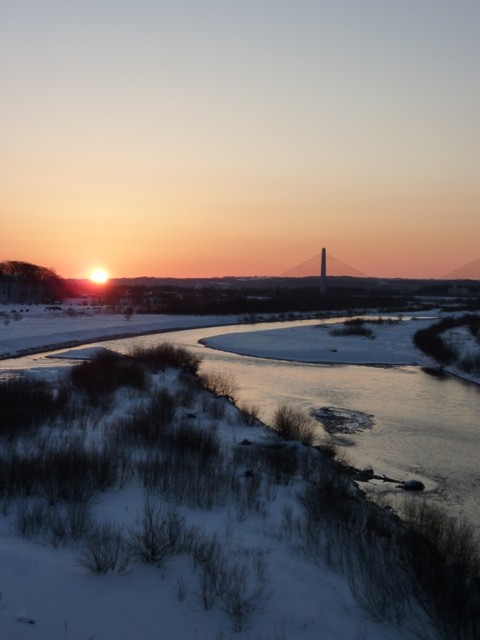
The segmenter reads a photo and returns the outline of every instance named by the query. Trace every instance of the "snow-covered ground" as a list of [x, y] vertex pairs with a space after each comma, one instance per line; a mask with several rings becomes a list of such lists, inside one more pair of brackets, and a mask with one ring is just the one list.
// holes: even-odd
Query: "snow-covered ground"
[[[374, 338], [358, 336], [333, 336], [330, 332], [344, 324], [321, 324], [310, 326], [234, 334], [219, 335], [204, 341], [210, 347], [246, 355], [309, 362], [371, 364], [427, 364], [432, 362], [413, 346], [412, 337], [415, 331], [432, 323], [432, 317], [420, 319], [407, 317], [400, 322], [366, 325], [373, 328]], [[40, 305], [26, 306], [0, 305], [0, 358], [14, 357], [18, 355], [96, 341], [112, 337], [119, 337], [200, 327], [230, 325], [244, 322], [241, 316], [182, 316], [137, 314], [128, 319], [124, 315], [107, 313], [76, 307], [67, 312], [47, 310]]]
[[[405, 317], [399, 322], [370, 323], [366, 321], [365, 326], [373, 332], [371, 337], [355, 335], [339, 335], [334, 332], [346, 327], [343, 323], [325, 324], [243, 333], [245, 332], [222, 334], [220, 328], [218, 335], [204, 339], [202, 343], [212, 348], [248, 356], [310, 363], [396, 366], [407, 365], [437, 367], [438, 363], [415, 347], [413, 340], [414, 333], [433, 324], [437, 318], [436, 311], [427, 317]], [[480, 358], [480, 344], [477, 338], [473, 337], [467, 327], [458, 327], [447, 331], [442, 336], [446, 343], [452, 345], [459, 354], [458, 361], [467, 358]], [[456, 363], [443, 367], [443, 371], [472, 383], [480, 384], [480, 375], [479, 371], [465, 372]]]
[[427, 365], [433, 362], [414, 346], [412, 336], [417, 330], [425, 327], [432, 323], [432, 319], [406, 318], [399, 322], [369, 323], [364, 325], [372, 330], [374, 336], [370, 337], [355, 335], [333, 335], [335, 330], [344, 327], [343, 323], [278, 329], [266, 332], [262, 331], [255, 332], [219, 335], [207, 339], [203, 342], [210, 347], [244, 355], [314, 363], [404, 365]]
[[[233, 631], [234, 624], [218, 597], [208, 611], [202, 604], [201, 573], [187, 553], [169, 557], [161, 568], [133, 562], [125, 573], [93, 574], [79, 563], [81, 544], [52, 545], [48, 538], [29, 540], [15, 533], [18, 503], [4, 499], [0, 519], [0, 635], [7, 640], [85, 640], [89, 638], [103, 640], [191, 640], [224, 640], [234, 638], [249, 640], [397, 640], [414, 638], [409, 618], [400, 626], [376, 622], [354, 597], [348, 579], [340, 572], [300, 550], [301, 543], [285, 533], [285, 509], [299, 509], [295, 497], [303, 481], [295, 476], [290, 484], [271, 487], [262, 495], [262, 508], [248, 510], [233, 501], [209, 510], [176, 505], [179, 515], [202, 535], [215, 536], [229, 561], [246, 567], [260, 553], [267, 567], [265, 589], [241, 631]], [[382, 364], [432, 364], [410, 342], [415, 330], [431, 323], [431, 319], [373, 326], [375, 337], [331, 336], [332, 325], [219, 336], [207, 340], [212, 347], [257, 356], [317, 362], [354, 362]], [[153, 316], [112, 316], [99, 314], [65, 317], [57, 313], [31, 310], [19, 319], [0, 324], [0, 354], [4, 357], [30, 350], [40, 350], [91, 341], [104, 337], [237, 322], [236, 318]], [[247, 426], [239, 422], [237, 409], [220, 398], [226, 409], [217, 416], [207, 401], [198, 399], [193, 407], [180, 409], [179, 418], [193, 415], [197, 427], [215, 430], [225, 450], [230, 450], [246, 439], [255, 446], [271, 443], [274, 436], [262, 426]], [[97, 495], [91, 515], [98, 522], [114, 522], [130, 530], [138, 526], [144, 503], [144, 489], [135, 481]], [[137, 411], [139, 399], [120, 391], [109, 414], [81, 426], [83, 439], [100, 438], [117, 417]], [[177, 383], [175, 373], [153, 378], [153, 383], [173, 391]], [[93, 355], [86, 349], [84, 357]]]
[[96, 341], [103, 338], [120, 337], [204, 326], [234, 324], [241, 321], [237, 316], [184, 316], [136, 314], [128, 319], [122, 314], [115, 314], [86, 309], [80, 306], [70, 308], [65, 311], [50, 310], [40, 305], [23, 306], [17, 305], [0, 305], [0, 358], [7, 358], [27, 353], [58, 348], [65, 346]]
[[[412, 336], [416, 331], [429, 325], [434, 321], [436, 313], [426, 318], [406, 317], [399, 322], [366, 325], [373, 330], [373, 338], [355, 335], [339, 336], [332, 335], [332, 330], [344, 327], [343, 323], [331, 324], [320, 323], [308, 326], [264, 331], [261, 326], [258, 332], [219, 334], [204, 341], [210, 347], [245, 355], [305, 362], [399, 365], [429, 365], [433, 362], [413, 346]], [[0, 305], [0, 359], [86, 343], [108, 338], [129, 336], [199, 327], [220, 326], [244, 323], [244, 318], [236, 316], [185, 316], [137, 314], [128, 319], [123, 314], [114, 314], [77, 307], [67, 312], [47, 310], [40, 305], [26, 306]]]
[[[458, 355], [456, 364], [449, 365], [446, 369], [452, 374], [474, 383], [480, 383], [480, 342], [478, 337], [473, 336], [467, 326], [460, 326], [448, 330], [443, 333], [442, 337], [446, 344], [452, 347]], [[458, 366], [458, 363], [464, 362], [469, 359], [475, 363], [468, 372]]]

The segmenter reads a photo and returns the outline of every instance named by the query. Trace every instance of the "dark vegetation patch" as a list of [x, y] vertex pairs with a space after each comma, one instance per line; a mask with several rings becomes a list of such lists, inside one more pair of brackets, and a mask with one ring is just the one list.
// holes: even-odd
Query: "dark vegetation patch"
[[473, 356], [461, 359], [459, 357], [459, 352], [457, 348], [447, 343], [442, 335], [448, 330], [460, 327], [468, 327], [472, 336], [478, 338], [480, 330], [480, 315], [472, 314], [466, 314], [459, 317], [451, 317], [445, 318], [424, 329], [418, 330], [414, 336], [414, 342], [415, 346], [431, 357], [438, 361], [441, 366], [456, 364], [465, 371], [470, 373], [480, 369], [480, 356]]
[[425, 502], [412, 500], [406, 504], [403, 516], [405, 524], [402, 529], [401, 543], [402, 559], [412, 578], [413, 594], [422, 605], [430, 621], [444, 639], [472, 640], [480, 637], [480, 569], [479, 538], [474, 528], [465, 522], [449, 517], [440, 509]]
[[85, 393], [93, 402], [103, 396], [108, 396], [121, 387], [130, 387], [136, 389], [144, 389], [146, 385], [146, 374], [144, 366], [134, 358], [126, 356], [110, 351], [99, 352], [94, 359], [76, 365], [71, 369], [70, 378], [72, 385], [77, 389]]
[[201, 362], [201, 358], [183, 348], [172, 345], [168, 343], [163, 343], [150, 347], [146, 347], [136, 346], [131, 353], [131, 356], [137, 361], [144, 364], [149, 370], [154, 372], [163, 371], [169, 367], [176, 368], [191, 374], [196, 374], [199, 366]]
[[112, 430], [112, 439], [120, 445], [123, 443], [132, 446], [159, 446], [166, 442], [168, 429], [172, 424], [176, 413], [177, 405], [175, 398], [168, 390], [160, 389], [154, 392], [148, 404], [139, 405], [134, 411], [119, 420]]
[[61, 390], [55, 389], [45, 381], [22, 375], [10, 378], [0, 383], [0, 435], [13, 436], [56, 417], [63, 410], [69, 397], [64, 386]]
[[302, 537], [306, 554], [346, 573], [354, 595], [376, 621], [391, 620], [399, 622], [412, 615], [412, 605], [418, 608], [426, 618], [434, 636], [447, 640], [473, 640], [480, 637], [480, 557], [478, 536], [471, 525], [445, 515], [441, 510], [416, 498], [406, 502], [403, 519], [352, 492], [351, 485], [344, 466], [335, 461], [324, 461], [320, 464], [310, 457], [304, 468], [306, 487], [299, 497], [304, 512], [294, 526], [290, 513], [284, 516], [284, 532], [296, 531]]
[[51, 505], [61, 502], [88, 502], [97, 493], [119, 484], [122, 456], [114, 457], [110, 448], [105, 444], [95, 447], [86, 446], [79, 438], [72, 438], [65, 443], [60, 441], [48, 444], [38, 439], [36, 448], [25, 452], [22, 447], [5, 449], [0, 452], [0, 495], [6, 498], [35, 496], [43, 498]]
[[365, 337], [372, 338], [374, 337], [373, 331], [365, 325], [366, 323], [364, 319], [360, 318], [355, 318], [344, 321], [344, 327], [340, 329], [334, 329], [329, 333], [333, 336], [352, 336], [352, 335]]

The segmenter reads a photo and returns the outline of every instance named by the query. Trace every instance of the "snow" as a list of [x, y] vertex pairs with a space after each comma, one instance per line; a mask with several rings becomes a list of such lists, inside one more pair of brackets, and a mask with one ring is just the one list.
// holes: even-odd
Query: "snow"
[[478, 337], [473, 336], [467, 326], [460, 326], [446, 330], [442, 336], [447, 345], [451, 346], [458, 353], [457, 362], [467, 359], [476, 359], [477, 364], [469, 373], [461, 369], [453, 363], [445, 369], [451, 374], [473, 383], [479, 383], [480, 375], [478, 360], [480, 353], [480, 342]]
[[470, 356], [474, 356], [478, 354], [479, 348], [479, 340], [474, 336], [471, 333], [468, 326], [459, 326], [446, 330], [443, 334], [443, 338], [447, 343], [455, 348], [459, 351], [459, 359]]
[[202, 342], [212, 348], [251, 356], [312, 363], [398, 365], [424, 365], [431, 364], [431, 360], [414, 347], [412, 337], [416, 331], [432, 323], [431, 319], [406, 318], [398, 322], [366, 325], [373, 330], [374, 337], [335, 335], [331, 332], [345, 325], [341, 324], [320, 324], [312, 326], [279, 329], [266, 332], [242, 333], [213, 336]]
[[96, 310], [86, 310], [81, 307], [71, 308], [64, 311], [50, 310], [38, 305], [27, 306], [11, 305], [0, 305], [0, 358], [7, 358], [29, 353], [97, 341], [103, 338], [120, 337], [216, 325], [236, 324], [241, 320], [236, 316], [177, 316], [169, 315], [137, 314], [128, 319], [124, 315], [108, 313]]
[[[353, 597], [348, 581], [342, 574], [302, 553], [283, 535], [281, 517], [285, 507], [294, 504], [300, 479], [287, 486], [279, 486], [262, 513], [241, 513], [233, 504], [207, 511], [180, 506], [179, 511], [189, 524], [208, 534], [217, 534], [229, 558], [240, 558], [256, 549], [263, 551], [268, 567], [268, 585], [265, 598], [245, 629], [234, 633], [230, 618], [219, 606], [204, 611], [199, 599], [198, 575], [185, 555], [171, 557], [162, 568], [133, 563], [125, 574], [94, 575], [79, 563], [79, 548], [71, 545], [54, 547], [47, 542], [30, 541], [17, 536], [14, 530], [16, 506], [4, 501], [0, 524], [0, 636], [8, 640], [85, 640], [89, 638], [104, 640], [189, 640], [194, 638], [208, 640], [236, 638], [240, 640], [316, 640], [320, 637], [330, 640], [407, 640], [415, 637], [409, 628], [373, 621]], [[426, 364], [431, 362], [411, 345], [412, 333], [432, 321], [408, 319], [396, 324], [374, 326], [375, 339], [331, 335], [332, 325], [214, 336], [206, 341], [209, 346], [248, 355], [314, 362], [388, 364]], [[30, 351], [83, 343], [107, 337], [237, 322], [235, 318], [156, 316], [134, 316], [128, 321], [121, 316], [97, 314], [70, 317], [37, 309], [23, 314], [21, 319], [0, 326], [0, 356], [7, 357]], [[116, 522], [132, 527], [138, 520], [144, 500], [143, 489], [134, 484], [98, 495], [91, 512], [97, 521]], [[214, 420], [203, 415], [199, 406], [193, 410], [205, 428], [215, 427], [224, 447], [232, 447], [245, 439], [262, 445], [275, 437], [262, 426], [255, 427], [239, 425], [235, 407], [219, 399], [227, 405], [225, 417]], [[97, 436], [114, 416], [131, 411], [134, 401], [129, 395], [119, 393], [114, 411], [91, 427]], [[60, 358], [91, 358], [94, 354], [90, 347], [56, 354]], [[166, 374], [160, 381], [173, 389], [175, 376]], [[180, 597], [180, 584], [185, 593]]]
[[65, 351], [56, 352], [47, 356], [49, 358], [57, 359], [76, 360], [91, 360], [101, 355], [109, 352], [108, 348], [102, 347], [84, 347], [86, 348], [69, 349]]
[[[208, 611], [201, 606], [198, 570], [186, 554], [171, 557], [160, 567], [132, 563], [125, 574], [94, 575], [79, 563], [80, 551], [78, 543], [54, 546], [47, 540], [27, 540], [16, 535], [14, 526], [16, 510], [15, 503], [3, 503], [4, 515], [0, 517], [0, 624], [3, 639], [12, 640], [48, 640], [98, 638], [105, 640], [153, 640], [160, 637], [164, 640], [235, 638], [241, 640], [278, 638], [316, 640], [321, 636], [334, 640], [348, 640], [363, 637], [373, 640], [404, 640], [411, 637], [406, 630], [370, 621], [354, 598], [344, 576], [296, 551], [281, 532], [280, 518], [284, 506], [292, 502], [299, 480], [290, 487], [278, 486], [260, 513], [244, 511], [234, 504], [218, 506], [212, 510], [192, 509], [184, 505], [174, 505], [179, 513], [202, 534], [217, 535], [227, 557], [242, 561], [260, 550], [267, 562], [267, 590], [252, 618], [241, 631], [233, 632], [231, 619], [218, 604]], [[99, 522], [115, 522], [131, 528], [138, 522], [144, 503], [144, 490], [133, 481], [125, 488], [108, 491], [96, 496], [91, 515]], [[217, 399], [227, 407], [225, 417], [216, 421], [215, 428], [224, 446], [230, 448], [247, 437], [252, 443], [265, 444], [275, 440], [275, 436], [262, 426], [254, 427], [238, 424], [237, 410], [224, 399]], [[131, 394], [117, 392], [117, 408], [126, 413], [136, 406]], [[152, 383], [173, 387], [175, 376], [167, 372]], [[97, 420], [93, 428], [96, 436], [112, 419], [112, 412], [102, 422]], [[193, 408], [204, 428], [212, 428], [212, 419], [202, 418], [200, 406]], [[87, 428], [83, 435], [86, 440], [92, 435]], [[183, 586], [185, 593], [179, 598], [179, 585]]]
[[[318, 325], [264, 331], [261, 324], [258, 332], [219, 334], [204, 341], [209, 347], [245, 355], [313, 363], [401, 365], [431, 365], [432, 361], [413, 346], [412, 337], [417, 330], [432, 324], [432, 317], [424, 318], [406, 317], [398, 322], [371, 325], [374, 335], [373, 339], [360, 336], [332, 336], [331, 331], [344, 325], [319, 322]], [[110, 314], [97, 311], [86, 311], [79, 307], [77, 311], [71, 313], [46, 310], [42, 306], [18, 307], [6, 306], [0, 321], [0, 358], [9, 358], [24, 354], [56, 349], [93, 342], [108, 338], [130, 336], [200, 327], [223, 326], [242, 323], [242, 318], [235, 316], [184, 316], [137, 314], [128, 320], [121, 314]], [[88, 352], [72, 350], [66, 354], [55, 354], [55, 357], [82, 358], [82, 354], [89, 358]], [[10, 309], [19, 320], [2, 321]]]

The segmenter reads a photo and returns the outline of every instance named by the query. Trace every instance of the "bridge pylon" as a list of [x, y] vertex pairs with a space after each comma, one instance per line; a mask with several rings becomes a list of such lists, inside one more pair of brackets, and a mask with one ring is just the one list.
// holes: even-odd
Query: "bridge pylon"
[[326, 249], [322, 247], [321, 256], [320, 282], [320, 294], [325, 294], [327, 290], [327, 268], [326, 253]]

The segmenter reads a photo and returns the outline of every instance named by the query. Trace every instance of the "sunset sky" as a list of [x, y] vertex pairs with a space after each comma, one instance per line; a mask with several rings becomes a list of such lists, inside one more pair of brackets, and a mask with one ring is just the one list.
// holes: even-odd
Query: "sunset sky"
[[95, 267], [103, 267], [113, 276], [168, 276], [277, 275], [318, 254], [324, 245], [329, 253], [370, 276], [439, 277], [480, 257], [480, 1], [471, 0], [0, 0], [0, 260], [22, 260], [53, 268], [64, 277], [84, 277]]

